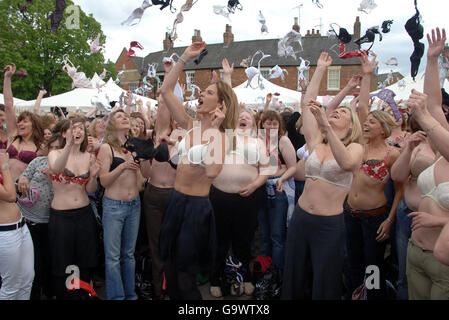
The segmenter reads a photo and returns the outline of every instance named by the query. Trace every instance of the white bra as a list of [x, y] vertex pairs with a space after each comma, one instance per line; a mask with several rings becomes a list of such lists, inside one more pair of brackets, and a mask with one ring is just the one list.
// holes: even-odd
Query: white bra
[[178, 146], [178, 154], [179, 158], [184, 157], [182, 156], [187, 156], [188, 161], [192, 164], [198, 165], [205, 166], [204, 160], [205, 160], [207, 153], [208, 146], [210, 142], [209, 142], [205, 144], [196, 145], [191, 147], [187, 153], [186, 148], [186, 141], [185, 143], [186, 138], [193, 129], [194, 128], [190, 129], [179, 143]]
[[319, 179], [331, 184], [348, 188], [350, 188], [352, 183], [353, 177], [353, 172], [343, 170], [338, 164], [336, 160], [329, 160], [322, 163], [321, 162], [318, 157], [315, 150], [310, 154], [310, 155], [305, 163], [305, 178]]
[[449, 211], [449, 182], [444, 182], [437, 185], [435, 183], [434, 173], [434, 169], [436, 164], [442, 157], [439, 158], [439, 159], [426, 169], [418, 176], [417, 183], [419, 189], [423, 198], [428, 197], [432, 199], [444, 210]]
[[304, 144], [301, 148], [297, 150], [297, 157], [302, 160], [307, 160], [309, 156], [309, 153], [307, 149], [306, 148], [307, 144]]

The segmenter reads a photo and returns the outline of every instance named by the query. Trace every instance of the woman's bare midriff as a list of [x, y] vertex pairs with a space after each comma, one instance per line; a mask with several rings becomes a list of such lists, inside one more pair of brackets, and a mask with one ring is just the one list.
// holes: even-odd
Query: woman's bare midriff
[[[247, 164], [227, 164], [229, 159], [225, 159], [225, 162], [219, 175], [214, 179], [213, 184], [214, 187], [224, 192], [229, 193], [237, 193], [245, 186], [256, 180], [259, 174], [257, 167]], [[242, 163], [240, 162], [234, 161], [234, 163]], [[230, 156], [226, 156], [227, 158]]]
[[407, 207], [413, 211], [417, 211], [421, 200], [421, 194], [417, 185], [417, 181], [415, 180], [409, 179], [407, 183], [405, 184], [404, 189], [404, 198], [405, 202], [407, 205]]
[[3, 202], [4, 201], [0, 202], [0, 224], [11, 224], [16, 222], [21, 218], [21, 214], [19, 209], [16, 203], [11, 203]]
[[52, 185], [53, 185], [54, 195], [51, 207], [56, 210], [68, 210], [82, 208], [86, 206], [90, 203], [87, 195], [85, 190], [85, 186], [80, 186], [82, 185], [72, 183], [68, 184], [64, 184], [57, 182], [53, 182]]
[[23, 172], [24, 172], [27, 167], [27, 164], [19, 160], [15, 159], [9, 159], [8, 164], [10, 168], [11, 176], [14, 182]]
[[139, 192], [137, 184], [137, 175], [136, 171], [129, 169], [125, 169], [115, 181], [109, 186], [105, 190], [105, 195], [111, 199], [120, 200], [133, 200], [138, 196]]
[[351, 207], [355, 209], [362, 210], [368, 210], [378, 208], [386, 204], [387, 200], [384, 191], [387, 182], [380, 182], [370, 177], [365, 174], [360, 170], [354, 175], [354, 179], [351, 187], [351, 191], [348, 196], [348, 202]]
[[[425, 227], [422, 227], [412, 232], [411, 238], [416, 245], [422, 248], [429, 250], [434, 250], [435, 243], [441, 232], [442, 227], [429, 228]], [[439, 216], [449, 218], [449, 211], [443, 210], [435, 201], [428, 197], [424, 197], [420, 203], [418, 211], [421, 212], [426, 212], [431, 214], [435, 216]]]
[[174, 189], [184, 194], [194, 196], [208, 196], [210, 191], [210, 187], [212, 183], [212, 179], [208, 178], [205, 173], [205, 167], [199, 165], [189, 164], [185, 164], [180, 162], [177, 169], [176, 178]]
[[173, 188], [175, 183], [176, 175], [176, 170], [167, 162], [159, 162], [153, 159], [151, 172], [150, 183], [152, 185], [159, 188]]
[[332, 216], [340, 214], [343, 212], [343, 202], [349, 190], [348, 188], [341, 186], [333, 185], [319, 179], [314, 180], [310, 178], [306, 178], [306, 182], [304, 187], [304, 191], [298, 201], [298, 205], [304, 210], [309, 213], [321, 216]]

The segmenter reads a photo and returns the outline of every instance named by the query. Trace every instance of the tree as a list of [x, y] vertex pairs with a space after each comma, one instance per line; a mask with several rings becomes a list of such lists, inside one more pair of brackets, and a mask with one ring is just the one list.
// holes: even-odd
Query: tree
[[74, 6], [72, 0], [66, 0], [67, 7], [64, 12], [63, 19], [56, 34], [50, 30], [50, 15], [55, 9], [55, 0], [34, 0], [22, 14], [19, 9], [25, 4], [26, 0], [2, 0], [0, 4], [0, 69], [12, 62], [16, 64], [17, 70], [26, 68], [28, 75], [20, 81], [17, 77], [13, 77], [12, 88], [15, 97], [27, 100], [35, 99], [40, 89], [45, 88], [50, 95], [54, 95], [71, 90], [72, 79], [62, 69], [62, 58], [66, 53], [75, 66], [79, 66], [78, 71], [83, 72], [90, 78], [96, 71], [99, 75], [105, 67], [109, 72], [108, 76], [115, 78], [117, 71], [112, 62], [105, 63], [103, 54], [100, 52], [92, 54], [87, 40], [91, 41], [101, 32], [100, 43], [104, 43], [106, 37], [101, 30], [101, 24], [96, 21], [92, 15], [87, 16], [78, 6]]

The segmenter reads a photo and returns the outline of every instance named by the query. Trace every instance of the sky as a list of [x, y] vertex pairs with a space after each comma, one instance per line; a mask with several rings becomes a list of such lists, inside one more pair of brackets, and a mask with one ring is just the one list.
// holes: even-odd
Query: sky
[[[363, 0], [318, 0], [324, 8], [320, 8], [310, 0], [240, 0], [243, 10], [237, 10], [227, 18], [213, 12], [213, 5], [226, 5], [228, 0], [197, 0], [190, 11], [183, 12], [184, 21], [177, 26], [178, 39], [174, 47], [190, 45], [195, 28], [200, 30], [203, 41], [207, 43], [222, 43], [226, 24], [231, 25], [235, 41], [282, 38], [292, 27], [295, 17], [299, 17], [301, 33], [304, 37], [307, 30], [320, 29], [322, 35], [328, 32], [330, 23], [335, 23], [352, 33], [356, 16], [360, 16], [362, 37], [368, 28], [381, 25], [384, 20], [394, 20], [390, 33], [384, 34], [381, 43], [378, 36], [371, 50], [378, 56], [379, 66], [379, 73], [385, 73], [391, 70], [400, 72], [405, 76], [410, 74], [410, 62], [409, 58], [413, 51], [413, 42], [404, 29], [405, 22], [415, 14], [414, 0], [374, 0], [377, 7], [368, 14], [357, 10]], [[152, 6], [145, 10], [143, 17], [139, 24], [132, 26], [121, 25], [136, 8], [141, 6], [143, 0], [73, 0], [87, 14], [91, 14], [101, 25], [106, 38], [104, 56], [114, 62], [117, 60], [123, 48], [129, 46], [130, 41], [138, 41], [145, 49], [136, 51], [137, 56], [143, 57], [152, 52], [163, 50], [163, 41], [167, 30], [171, 27], [185, 0], [173, 0], [173, 5], [178, 11], [171, 13], [169, 7], [161, 11], [159, 6]], [[446, 28], [449, 37], [449, 0], [418, 0], [418, 8], [421, 14], [425, 34], [435, 27]], [[269, 34], [261, 34], [261, 25], [258, 21], [259, 10], [264, 15]], [[388, 66], [384, 63], [391, 57], [396, 57], [400, 64], [396, 67]], [[424, 71], [426, 59], [424, 54], [419, 71]], [[425, 36], [421, 41], [427, 46], [427, 40]], [[302, 3], [301, 9], [296, 8]]]

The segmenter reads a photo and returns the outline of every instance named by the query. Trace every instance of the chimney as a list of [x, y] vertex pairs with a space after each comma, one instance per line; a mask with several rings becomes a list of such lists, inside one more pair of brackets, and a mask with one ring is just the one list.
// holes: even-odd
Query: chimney
[[167, 51], [171, 48], [173, 48], [173, 42], [170, 38], [168, 32], [166, 32], [166, 34], [165, 38], [163, 42], [163, 45], [164, 51]]
[[358, 15], [354, 24], [353, 37], [355, 40], [360, 38], [361, 34], [361, 25], [360, 20]]
[[315, 36], [315, 30], [316, 29], [312, 28], [312, 32], [311, 35], [314, 36]]
[[310, 35], [310, 30], [307, 30], [307, 32], [305, 36], [310, 36], [311, 34]]
[[292, 29], [299, 33], [300, 31], [300, 27], [298, 23], [298, 17], [295, 17], [294, 20], [294, 26], [293, 24]]
[[200, 32], [200, 30], [195, 29], [194, 32], [194, 34], [192, 38], [192, 43], [195, 42], [202, 42], [202, 38]]
[[232, 42], [234, 41], [234, 36], [232, 32], [232, 26], [231, 26], [227, 24], [226, 25], [225, 33], [223, 35], [223, 41], [225, 46], [227, 46]]

